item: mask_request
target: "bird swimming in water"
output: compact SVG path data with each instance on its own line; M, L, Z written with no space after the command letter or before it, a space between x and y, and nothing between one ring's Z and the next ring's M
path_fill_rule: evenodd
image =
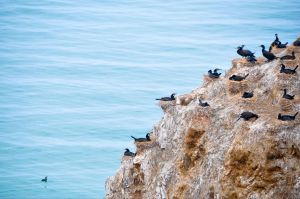
M282 97L289 100L293 100L295 95L291 95L287 94L287 89L284 89L284 93Z
M294 51L293 50L292 55L286 55L280 58L282 60L295 60L296 59Z
M175 100L175 97L176 93L172 93L170 97L163 97L159 99L155 99L157 100L164 101L171 101Z
M209 69L208 74L210 78L215 78L215 79L220 77L221 73L218 73L218 70L222 70L217 68L213 70L215 71L213 73L211 69L210 71Z
M262 53L264 57L268 59L268 61L271 61L277 58L274 54L270 52L265 50L265 46L264 45L260 45L261 48L262 46Z
M295 74L296 72L297 67L298 69L298 64L294 69L290 69L286 68L287 67L283 64L281 64L281 66L280 73L291 74Z
M252 118L256 118L257 120L258 116L258 115L248 111L246 111L242 113L241 114L237 121L242 118L246 121L250 120Z
M47 176L45 176L45 178L40 181L44 182L47 182Z
M137 154L132 152L127 148L126 147L124 154L124 156L129 156L133 157Z
M242 96L242 98L252 98L253 96L253 92L244 92Z
M281 113L278 114L278 119L284 121L290 121L295 120L296 116L297 116L298 112L294 115L281 115Z
M136 142L144 142L151 141L150 136L150 135L148 132L146 135L146 138L136 138L132 136L131 136L135 141Z
M199 104L200 106L204 107L211 106L206 102L202 102L201 98L200 100L199 98Z
M237 49L237 54L238 54L243 57L249 57L250 55L250 57L254 56L254 53L249 50L245 50L242 48L246 45L244 45L237 47L238 51Z
M230 80L237 81L241 81L245 79L246 79L246 78L249 74L245 75L244 77L236 75L232 75L229 79Z
M279 41L278 45L277 43L277 48L286 48L288 43L287 41L285 44L283 44Z

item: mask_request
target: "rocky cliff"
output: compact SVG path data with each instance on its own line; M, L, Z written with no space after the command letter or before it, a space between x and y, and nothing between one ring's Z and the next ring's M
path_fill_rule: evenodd
M264 58L259 58L255 64L247 62L244 58L232 60L232 68L222 77L214 79L204 76L203 85L190 93L177 97L175 102L160 102L160 106L164 111L164 115L160 122L154 126L150 142L136 144L138 154L134 157L123 157L121 165L115 176L109 178L106 183L107 199L193 199L206 198L210 199L225 198L233 199L238 198L270 198L277 199L286 198L295 199L300 197L300 119L299 114L294 121L282 121L277 119L279 113L292 115L300 110L300 83L299 78L300 68L296 74L280 73L280 66L282 62L288 67L292 68L300 63L300 47L290 46L285 49L273 49L273 53L279 57L295 51L297 59L283 61L279 59L269 62ZM237 121L242 111L250 111L260 116L247 121L241 119ZM234 74L244 75L250 73L246 79L240 82L230 81L229 77ZM289 100L282 98L284 88L290 93L296 96L294 100ZM254 97L246 99L241 97L244 91L254 91ZM200 107L197 99L202 99L211 105L208 107Z

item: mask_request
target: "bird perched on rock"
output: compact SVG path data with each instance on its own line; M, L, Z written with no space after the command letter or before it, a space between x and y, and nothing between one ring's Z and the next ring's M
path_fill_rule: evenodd
M127 148L126 147L124 154L124 156L129 156L133 157L137 154L132 152Z
M208 74L210 78L214 78L215 79L220 77L221 73L218 73L218 70L222 70L217 68L215 69L214 69L213 73L211 69L210 71L209 69Z
M295 74L296 72L297 67L298 69L298 64L294 69L290 69L286 68L287 67L283 64L281 64L281 66L280 73L291 74Z
M246 58L248 62L249 62L253 63L257 61L256 57L253 55L254 56L250 56Z
M279 40L279 42L276 47L279 48L286 48L288 43L287 41L285 44L282 44Z
M204 107L211 106L206 102L202 102L201 98L200 100L199 98L199 104L200 106Z
M278 114L278 119L284 121L290 121L295 120L296 116L297 116L298 112L296 114L292 115L281 115L281 113Z
M278 45L280 41L278 37L278 36L277 32L275 35L275 39L271 44L272 48L273 47Z
M237 49L237 54L238 54L243 57L255 56L254 55L254 53L249 50L247 50L243 49L245 45L242 45L237 47L238 51Z
M242 96L242 98L252 98L253 96L253 92L244 92Z
M261 48L262 46L262 53L264 57L268 59L268 61L271 61L277 58L274 54L270 52L265 50L265 46L264 45L260 45Z
M171 101L175 100L175 97L176 93L172 93L170 97L163 97L159 99L155 99L157 100L164 101Z
M241 112L240 116L237 121L242 118L246 121L250 120L252 118L256 118L257 120L258 116L258 115L248 111L246 111L242 113Z
M246 78L249 74L245 75L244 77L237 75L232 75L230 78L229 76L229 80L237 81L241 81L245 79L246 79Z
M291 95L287 94L287 89L284 89L284 93L282 97L289 100L293 100L295 95Z
M295 60L296 59L294 51L293 50L292 55L286 55L280 58L280 60Z
M297 39L297 40L293 42L293 45L296 46L300 46L300 38Z
M269 50L269 52L271 52L273 47L274 46L270 45Z
M41 180L43 182L47 182L47 176L44 176L46 177Z
M146 138L136 138L132 136L131 136L135 141L136 142L144 142L151 141L150 137L150 133L147 133L146 136Z

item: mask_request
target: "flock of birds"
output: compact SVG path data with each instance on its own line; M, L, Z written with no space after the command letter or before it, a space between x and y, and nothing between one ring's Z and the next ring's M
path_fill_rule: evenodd
M288 43L282 44L278 37L278 34L275 34L275 39L272 43L269 48L269 51L266 51L264 45L259 45L262 49L262 55L266 58L268 62L274 60L274 59L287 60L295 60L296 58L294 51L293 51L291 55L287 55L280 57L275 56L271 51L272 51L273 47L280 48L286 48ZM245 45L242 45L237 47L237 54L245 58L248 62L252 62L252 63L257 61L255 55L254 57L254 53L249 50L244 49ZM246 112L241 113L239 118L238 119L238 120L242 118L247 121L253 118L258 118L258 115L254 113L248 111L244 111ZM286 68L286 67L282 62L281 66L280 73L291 74L295 74L298 67L298 65L292 69ZM284 121L290 121L295 120L296 116L297 116L298 112L293 115L282 115L280 112L278 115L278 119ZM221 74L217 72L222 69L218 69L214 69L214 71L210 70L208 72L208 76L213 79L219 78ZM229 79L229 80L236 81L242 81L247 78L249 74L244 75L246 76L232 75ZM283 98L289 100L293 100L295 95L291 95L287 93L287 89L284 89ZM242 98L251 98L254 96L253 92L244 92L242 96ZM199 101L199 105L205 107L210 105L206 102L202 102L200 98ZM294 42L294 46L300 46L300 41L298 40Z
M296 58L294 50L291 55L287 55L280 57L278 57L271 52L274 47L279 48L286 48L288 43L283 44L279 39L277 34L275 34L275 40L270 44L269 51L265 50L265 45L259 45L262 49L262 55L266 58L268 62L272 61L276 59L285 60L295 60ZM249 62L253 63L258 62L253 52L249 51L251 50L244 49L245 45L237 46L237 53L244 58ZM241 113L237 121L241 119L241 118L247 121L253 118L257 119L259 116L256 114L249 111L246 111ZM295 120L296 116L297 116L298 112L293 115L283 115L279 112L277 119L283 121L290 121ZM290 69L286 67L282 62L280 72L291 75L295 74L298 67L298 65L293 68L295 69ZM216 69L208 71L208 76L213 79L218 79L221 75L218 71L222 70L217 68ZM228 80L239 82L245 80L249 74L244 75L246 76L232 75ZM146 138L136 138L131 136L135 142L147 142L151 141L150 137L150 133L147 133ZM176 93L172 93L170 97L163 97L155 100L166 101L164 102L170 101L174 101ZM295 95L291 95L287 93L287 89L284 89L284 94L283 92L282 98L289 100L294 100ZM253 92L244 92L241 98L251 98L254 96ZM124 154L125 156L129 156L133 157L137 154L132 152L126 147ZM199 98L199 105L203 107L208 107L210 106L208 102L204 102ZM300 41L299 39L292 44L295 46L300 46Z

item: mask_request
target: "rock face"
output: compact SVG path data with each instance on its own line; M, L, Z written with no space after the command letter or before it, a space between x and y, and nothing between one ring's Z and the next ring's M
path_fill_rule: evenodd
M300 199L300 116L298 115L294 121L282 121L277 119L279 113L287 115L293 115L300 110L300 68L294 75L280 73L280 64L284 63L287 67L292 68L300 63L300 47L290 46L286 49L272 49L278 58L295 50L297 60L291 60L266 62L265 58L258 58L258 62L254 64L250 63L243 59L234 59L232 68L222 77L218 79L211 79L205 76L203 85L189 94L178 96L175 102L161 102L160 104L165 114L159 123L154 126L151 136L152 141L137 144L137 154L134 158L130 157L123 157L121 165L115 176L109 178L106 183L107 199L193 199L206 198L211 199L226 198L230 199L241 198L257 199L262 198L283 199L281 198ZM260 116L247 121L238 118L243 111L250 111ZM246 79L240 82L230 81L229 77L234 74L243 76L250 73ZM296 95L294 100L282 99L283 91L286 87L289 94ZM253 91L254 95L252 98L241 98L244 91ZM203 107L198 105L198 98L208 102L211 106Z

